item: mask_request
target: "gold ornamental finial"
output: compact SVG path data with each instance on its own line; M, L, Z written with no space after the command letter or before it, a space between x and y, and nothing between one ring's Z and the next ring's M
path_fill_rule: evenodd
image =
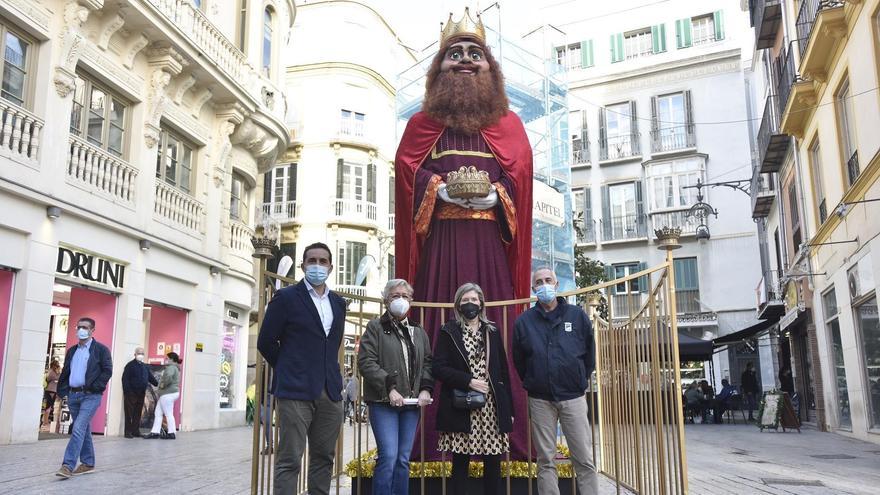
M441 36L440 41L442 46L457 38L472 38L485 45L485 29L479 14L477 14L476 22L471 16L469 12L469 8L465 6L465 12L458 22L453 21L453 14L450 12L448 20L445 26L441 31Z

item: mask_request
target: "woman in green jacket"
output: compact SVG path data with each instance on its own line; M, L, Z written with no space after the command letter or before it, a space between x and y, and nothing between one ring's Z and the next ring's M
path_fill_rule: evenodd
M378 458L373 477L373 493L388 495L407 495L409 479L409 460L419 419L419 408L430 403L433 384L431 373L431 350L428 336L421 326L408 318L413 289L404 279L393 279L387 283L383 292L383 298L388 310L380 317L370 321L361 339L358 355L358 368L362 376L363 398L368 404L370 422L377 442Z
M142 438L147 439L153 439L160 438L160 434L163 416L166 420L168 434L162 439L175 439L176 426L174 414L174 404L179 397L180 367L180 359L177 353L170 352L166 355L165 366L162 376L159 382L158 391L159 396L154 413L154 423L150 434Z

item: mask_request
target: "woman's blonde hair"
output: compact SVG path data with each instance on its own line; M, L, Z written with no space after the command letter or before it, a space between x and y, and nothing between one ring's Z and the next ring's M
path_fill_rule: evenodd
M453 310L456 320L463 326L466 320L459 310L461 300L466 293L473 291L477 293L480 303L481 309L478 318L481 322L487 323L490 321L486 318L485 311L485 297L483 291L480 286L475 283L465 283L456 290L454 298L454 306Z

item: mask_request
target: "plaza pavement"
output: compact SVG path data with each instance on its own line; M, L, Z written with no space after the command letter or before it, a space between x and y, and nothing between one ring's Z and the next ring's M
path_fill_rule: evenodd
M0 494L180 494L184 493L245 494L249 489L251 428L240 428L180 433L176 441L128 439L117 437L95 437L97 456L97 472L65 480L53 476L60 465L66 440L62 438L21 445L0 446ZM762 432L750 425L696 425L686 426L690 494L880 494L880 445L853 440L840 435L804 429L802 433ZM344 459L351 460L354 447L351 427L346 426ZM600 488L602 494L616 493L612 483L604 478ZM349 494L350 479L341 479L339 494Z

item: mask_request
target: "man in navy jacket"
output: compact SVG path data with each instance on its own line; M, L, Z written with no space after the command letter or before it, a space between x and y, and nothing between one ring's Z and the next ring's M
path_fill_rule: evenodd
M343 418L342 390L343 384L338 362L338 354L344 331L346 302L327 287L326 280L333 268L331 251L324 243L316 243L306 247L301 266L305 276L298 284L279 290L268 305L256 345L274 371L271 392L277 405L277 419L280 430L276 453L274 489L275 494L295 493L301 466L300 461L308 439L309 452L308 494L328 495L336 443Z
M125 423L125 438L141 437L140 428L141 417L147 388L150 384L158 387L158 381L144 362L145 352L142 347L137 347L134 352L134 359L127 363L123 371L122 377Z
M585 394L594 366L594 343L592 327L588 317L580 307L568 304L564 298L555 296L559 285L555 273L549 268L539 268L532 274L532 288L538 299L538 303L518 317L515 323L513 354L514 365L528 394L532 433L538 461L538 492L543 495L559 495L558 476L554 461L556 453L556 424L560 424L570 450L577 477L577 485L580 495L598 494L598 482L595 468L590 458L588 421Z
M91 436L91 421L101 403L103 393L112 374L112 361L109 349L92 338L95 327L95 320L85 317L79 319L76 326L78 344L69 348L66 354L57 389L59 397L67 397L72 421L70 432L71 436L65 451L63 463L56 475L63 478L94 472L95 454ZM78 459L82 464L76 466Z

